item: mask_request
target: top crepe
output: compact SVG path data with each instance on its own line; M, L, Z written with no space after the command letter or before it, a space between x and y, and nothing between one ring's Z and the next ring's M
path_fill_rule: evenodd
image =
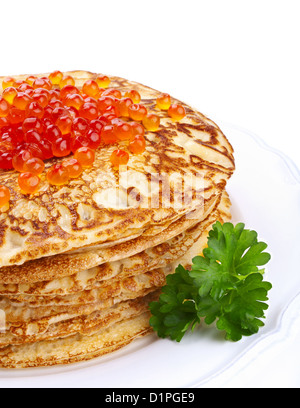
M32 196L22 194L18 186L18 173L14 171L0 171L0 184L9 187L11 192L10 209L0 213L0 267L23 264L28 261L64 253L95 245L112 246L145 234L154 235L186 214L202 208L205 215L221 195L228 179L234 171L233 149L218 126L198 112L186 105L187 116L179 123L173 122L165 112L156 109L155 101L160 93L143 85L116 77L111 77L111 87L116 87L124 92L135 88L141 95L143 103L161 117L161 127L156 133L146 132L146 150L144 154L130 157L127 172L119 173L112 168L109 159L115 147L105 146L97 150L94 166L84 171L80 178L70 181L68 185L61 187L51 186L45 179L40 192ZM190 185L187 177L185 191L186 196L183 205L177 205L181 198L180 181L173 174L198 176L203 182L197 187ZM96 74L80 71L71 73L76 80L76 86L80 88L87 79L95 78ZM45 166L49 166L62 159L54 159ZM27 76L19 76L15 79L23 79ZM162 180L165 190L161 191ZM117 200L113 193L118 191Z

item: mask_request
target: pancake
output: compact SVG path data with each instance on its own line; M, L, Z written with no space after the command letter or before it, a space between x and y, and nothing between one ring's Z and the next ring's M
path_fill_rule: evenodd
M179 258L198 240L200 236L212 223L225 217L227 218L230 213L230 201L227 193L224 192L219 206L215 208L207 218L172 238L156 246L151 247L135 255L112 262L108 262L84 271L79 272L70 276L48 281L42 281L31 283L9 284L0 284L0 295L6 296L11 299L22 301L24 299L18 295L26 295L34 297L48 297L68 295L86 290L104 287L110 284L110 280L115 278L118 280L138 274L146 270L149 271L156 268L162 267Z
M156 99L161 93L143 85L117 77L111 77L111 87L125 92L134 89L140 93L143 105L160 117L160 127L156 132L145 131L146 149L143 154L130 156L127 166L116 171L109 160L116 146L103 144L95 151L96 157L93 166L85 169L81 175L62 186L50 185L43 172L41 190L33 195L23 194L19 188L17 171L0 171L0 184L9 188L11 194L10 205L0 209L0 301L1 317L5 317L5 330L0 331L0 368L21 368L47 366L85 361L118 350L140 337L151 333L149 303L158 298L169 274L174 273L179 264L190 269L194 257L200 254L206 246L208 233L216 221L225 222L230 220L231 201L226 191L227 182L235 170L233 148L218 126L195 109L173 98L174 102L181 103L185 108L187 116L179 122L173 121L166 112L156 108ZM79 90L87 79L96 79L97 74L82 71L68 72L76 81ZM47 169L63 159L53 158L45 163ZM28 76L17 76L21 80Z
M94 166L90 169L85 170L82 176L63 187L52 186L44 179L42 191L32 197L22 194L18 186L18 174L14 171L0 172L0 184L9 187L12 193L10 208L0 215L0 266L20 265L30 260L55 255L94 244L113 245L114 242L125 242L133 236L141 236L147 228L158 227L200 207L205 214L211 198L220 194L234 170L233 149L218 126L195 110L184 104L188 115L179 123L173 122L166 113L157 110L157 114L161 117L161 126L159 131L146 134L147 148L143 155L131 156L125 181L113 170L109 159L115 147L107 146L97 150ZM140 84L112 76L112 86L127 91L133 88L140 92L144 104L155 111L155 100L160 93ZM196 190L186 183L186 199L183 205L177 207L179 182L172 180L170 176L175 173L184 174L200 174L203 181L202 187ZM160 194L160 181L152 177L153 188L149 189L149 180L153 174L164 175L170 190L170 195L167 200L164 194ZM96 74L81 72L72 72L78 87L87 79L95 78ZM113 193L116 189L120 193L118 202L112 201ZM27 76L20 76L15 79L25 79ZM61 161L54 158L51 163Z
M110 353L126 346L139 337L152 333L152 329L149 324L150 314L149 309L143 313L142 308L138 310L142 313L140 314L131 316L130 318L118 321L95 332L93 327L87 335L77 319L77 326L75 326L76 335L72 331L72 323L71 318L67 319L67 326L62 319L59 324L56 321L54 325L44 326L44 331L35 333L25 334L25 338L18 336L14 344L5 346L7 341L13 341L11 336L4 335L0 342L3 346L0 350L0 366L4 368L22 368L46 366L51 366L61 364L68 364L82 361L86 361ZM200 253L201 253L206 245L208 231L205 231L200 238L186 254L177 261L160 271L162 276L166 276L174 272L179 263L186 268L191 267L191 260ZM55 339L51 339L51 333L59 336ZM157 297L159 293L154 292L151 296ZM160 287L164 286L165 278L161 282ZM47 338L47 340L36 341L33 339L40 339ZM121 304L117 307L122 308L125 304ZM147 298L143 299L149 304ZM88 320L84 315L84 321ZM111 322L115 319L112 317Z
M0 349L0 363L2 368L26 368L67 364L90 360L116 351L126 346L136 339L145 336L153 331L149 325L150 311L145 313L117 323L108 328L103 329L91 336L87 336L79 334L53 341L44 341L35 343L31 343L20 346L10 346Z

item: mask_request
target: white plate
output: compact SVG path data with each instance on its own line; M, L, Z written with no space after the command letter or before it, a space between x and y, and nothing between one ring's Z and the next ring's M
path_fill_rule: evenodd
M299 239L300 221L299 205L300 201L300 173L293 163L281 153L265 145L262 140L247 131L225 123L219 123L235 149L237 170L230 182L228 188L233 204L233 212L234 222L244 221L247 228L255 229L259 234L259 239L268 243L272 258L267 268L266 279L272 282L274 288L270 293L270 307L267 313L266 326L256 335L235 343L224 341L222 333L218 332L213 328L201 327L194 334L186 336L180 344L167 340L158 339L155 334L137 341L124 349L109 356L84 363L50 368L10 371L0 370L0 387L62 387L67 388L78 387L99 387L103 388L122 387L126 388L143 387L195 387L221 385L238 374L241 369L254 363L257 356L268 351L278 343L286 341L295 322L299 318L300 302L300 276L296 266L299 258L295 243Z

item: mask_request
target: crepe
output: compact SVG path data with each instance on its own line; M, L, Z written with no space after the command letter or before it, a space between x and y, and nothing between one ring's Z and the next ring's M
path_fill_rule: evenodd
M94 244L112 245L118 242L124 242L134 236L140 236L150 227L158 228L198 208L206 212L212 198L217 198L234 170L233 149L222 132L215 124L185 104L188 116L179 123L175 123L163 111L156 111L161 118L160 130L154 133L146 133L147 148L143 155L131 156L125 178L116 176L109 159L115 146L106 146L97 151L94 167L83 172L81 177L72 181L64 187L51 186L44 180L42 191L33 198L21 193L17 183L18 175L15 171L0 172L0 183L10 187L12 193L10 209L0 215L0 265L5 266L22 264L28 260L55 255ZM124 92L133 88L140 92L144 104L155 111L154 101L160 93L145 86L112 76L112 87L117 87ZM183 174L201 174L203 185L196 191L186 183L186 198L183 205L177 206L179 201L176 193L180 183L167 177L175 173ZM152 177L152 189L148 184L153 174L166 175L166 182L170 189L170 196L166 199L165 195L160 193L159 180ZM94 74L80 71L71 73L77 80L76 86L80 86L86 80L97 76ZM116 189L119 193L117 202L112 198ZM15 79L23 79L27 76L20 76ZM59 162L60 158L53 161Z
M43 178L42 191L32 196L22 194L17 184L17 171L0 171L0 183L10 187L11 195L10 208L0 212L0 308L5 318L5 330L0 333L0 368L24 368L65 364L87 360L118 350L138 338L152 332L149 322L149 302L158 299L168 275L174 273L179 264L189 269L194 257L202 252L206 245L208 232L216 221L224 222L230 220L231 201L226 191L227 183L235 168L232 146L217 125L194 109L184 104L187 114L181 122L173 122L166 113L156 108L155 102L160 92L139 84L117 77L111 77L111 84L124 92L135 88L141 95L143 104L160 116L161 124L157 132L146 132L146 151L141 155L132 155L127 167L117 174L108 160L115 146L105 146L97 150L95 163L78 178L61 187L50 186ZM95 78L96 74L80 71L70 73L76 80L76 86L80 88L87 79ZM47 163L46 167L62 160L56 158Z

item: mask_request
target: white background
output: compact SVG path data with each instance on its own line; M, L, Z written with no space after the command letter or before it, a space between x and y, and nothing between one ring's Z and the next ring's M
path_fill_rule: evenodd
M128 0L92 1L64 0L40 1L30 0L20 1L1 1L1 32L0 75L26 74L48 72L55 70L88 70L125 77L166 92L194 106L215 121L219 120L239 125L259 135L268 144L288 155L300 167L299 143L300 135L299 129L300 67L299 49L300 31L299 16L300 0L157 0L146 1ZM300 386L296 369L299 365L299 334L295 334L287 350L279 347L273 355L259 356L255 366L242 371L238 380L226 382L228 386L255 387Z

